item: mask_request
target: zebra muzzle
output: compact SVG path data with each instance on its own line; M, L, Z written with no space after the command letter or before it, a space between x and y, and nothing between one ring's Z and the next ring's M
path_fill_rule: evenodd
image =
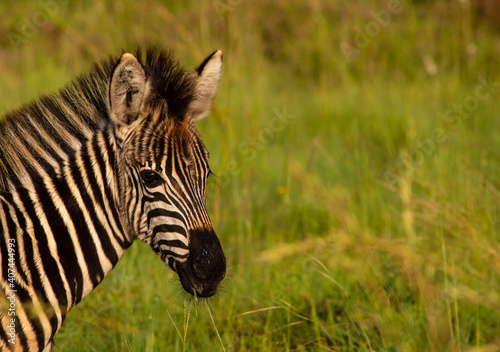
M225 276L226 270L226 259L220 242L213 230L191 230L189 234L189 255L186 261L176 263L176 270L178 274L184 290L191 294L201 297L209 297L214 295L217 291L219 285Z

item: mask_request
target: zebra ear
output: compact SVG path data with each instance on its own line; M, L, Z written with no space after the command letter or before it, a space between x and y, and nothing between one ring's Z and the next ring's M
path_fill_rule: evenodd
M201 119L208 115L213 100L217 92L219 83L222 73L222 52L219 50L213 53L205 59L199 67L192 74L195 80L195 92L193 100L189 104L187 111L188 118L193 122Z
M145 71L134 55L125 52L115 66L108 87L108 105L111 116L118 124L129 124L137 119L143 103L145 93L146 81Z

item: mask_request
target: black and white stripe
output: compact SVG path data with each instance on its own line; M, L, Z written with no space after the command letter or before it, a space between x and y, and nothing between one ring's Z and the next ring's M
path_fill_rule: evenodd
M146 241L164 262L177 272L185 291L203 297L213 295L225 274L225 258L205 207L205 184L210 171L207 153L195 124L197 120L207 115L216 92L221 73L222 55L219 51L212 54L193 72L184 72L166 51L149 49L144 53L138 49L136 55L125 53L119 58L111 58L93 67L90 73L79 78L62 90L7 114L0 124L0 301L0 351L26 350L35 351L50 350L53 337L61 326L67 312L101 282L136 238Z

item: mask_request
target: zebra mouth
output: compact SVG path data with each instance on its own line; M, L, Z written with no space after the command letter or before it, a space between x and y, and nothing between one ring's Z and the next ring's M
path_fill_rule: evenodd
M190 231L190 253L186 261L175 263L175 268L183 288L187 292L198 297L211 297L216 293L219 285L225 276L226 270L226 259L219 241L214 231Z
M214 278L210 280L202 280L198 279L190 268L188 262L182 263L177 263L177 273L179 277L181 283L184 290L194 296L204 298L213 296L217 291L219 284L222 280L224 276L220 277Z

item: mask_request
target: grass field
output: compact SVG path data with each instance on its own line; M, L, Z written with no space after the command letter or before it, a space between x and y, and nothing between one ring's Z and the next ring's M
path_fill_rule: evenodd
M183 63L192 68L216 48L224 52L224 74L212 114L199 124L216 176L210 180L207 193L208 209L229 261L229 273L217 298L196 303L187 297L173 275L144 243L135 243L101 285L70 312L55 342L57 351L500 351L500 71L500 30L492 19L479 13L475 5L465 1L419 1L375 0L355 1L217 0L172 2L135 1L95 2L52 0L0 2L0 30L0 109L2 113L60 87L104 57L146 42L173 49Z

